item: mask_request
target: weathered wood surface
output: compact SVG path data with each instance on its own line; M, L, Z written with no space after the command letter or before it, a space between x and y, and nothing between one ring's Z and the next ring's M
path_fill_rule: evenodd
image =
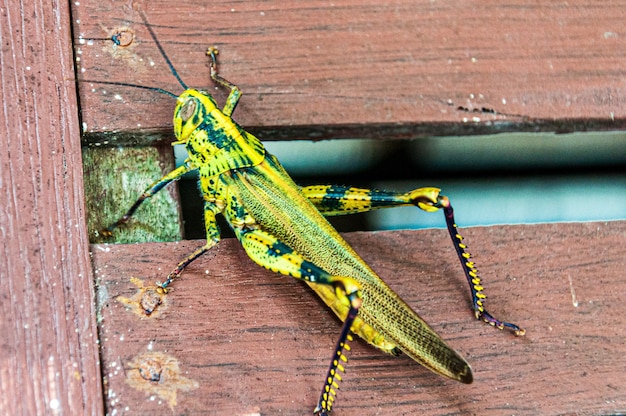
M93 2L80 1L74 6L75 34L81 79L127 82L164 88L178 93L182 91L159 54L136 10L142 9L186 84L212 91L205 52L208 45L220 46L220 72L243 89L244 97L236 112L236 119L264 139L351 137L411 137L517 131L572 131L623 128L626 124L625 87L620 80L626 76L626 1L595 1L541 2L526 0L488 0L477 3L459 0L441 2L405 0L391 1L292 2L168 1L125 3L108 0ZM113 143L129 138L129 132L139 132L144 138L171 132L172 97L125 87L105 86L86 82L80 84L83 121L88 140ZM108 38L119 33L124 46L117 46ZM223 101L224 90L214 94Z
M82 152L85 176L84 185L87 199L85 202L88 215L87 222L90 241L95 243L106 241L107 237L102 235L101 231L118 220L124 213L123 209L129 209L145 189L156 180L175 168L171 145L163 146L114 147L84 147ZM180 202L178 196L178 189L175 183L156 195L138 211L136 217L139 227L123 227L115 232L115 242L128 243L151 241L176 241L183 238L182 221L180 221Z
M78 115L73 67L69 4L64 2L6 0L0 3L0 78L3 104L0 121L0 285L2 289L0 303L0 415L98 415L103 413L103 404L93 292L93 281L86 233Z
M489 227L463 230L486 285L487 308L499 317L521 324L528 332L520 339L475 321L469 309L466 284L445 230L433 230L347 234L346 238L386 281L473 365L475 384L464 385L436 376L405 357L389 357L359 341L355 341L335 410L337 415L403 415L494 414L537 415L574 414L587 415L616 414L626 412L626 376L623 357L626 352L626 291L624 246L626 242L626 222ZM300 282L265 271L252 263L234 240L224 240L215 251L192 263L151 318L137 314L121 298L131 299L139 289L129 280L134 276L148 286L163 278L174 264L202 242L130 245L92 245L99 294L103 361L108 391L107 410L127 414L212 414L223 415L276 414L295 415L312 411L340 325L329 310ZM138 390L148 385L161 388L160 394ZM140 377L139 369L158 380L150 383Z
M624 76L624 3L577 1L564 3L504 2L400 2L383 5L338 3L330 9L308 1L307 8L282 3L176 2L141 4L184 78L193 86L209 84L203 46L214 43L222 48L221 63L224 74L243 87L246 95L237 112L239 120L271 137L323 137L364 135L396 137L488 131L620 128L624 125L623 86L614 82ZM3 102L0 163L2 253L2 357L0 361L0 414L102 414L102 394L83 203L76 103L72 81L77 77L135 82L179 90L128 3L72 1L77 57L84 72L72 73L68 4L15 1L2 2L0 70ZM454 281L426 279L459 272L448 250L421 258L393 251L422 235L432 247L430 232L349 236L381 273L402 278L394 286L425 315L475 366L478 391L439 379L408 360L387 358L357 343L336 411L347 414L360 405L368 412L413 413L416 407L450 412L563 413L603 414L624 411L623 379L624 321L623 254L624 225L564 225L473 230L473 241L482 241L486 232L499 247L473 246L485 261L501 252L509 259L483 266L484 274L508 277L506 281L489 278L492 309L525 325L530 333L521 341L473 323L460 303L463 284L458 274ZM247 413L285 408L285 414L308 412L316 396L338 325L304 287L253 268L231 241L223 244L210 275L222 279L207 289L191 268L170 297L157 329L152 320L137 321L115 300L118 294L132 295L129 275L145 276L150 281L166 272L192 245L95 246L99 276L119 280L101 282L104 354L117 349L119 356L105 355L109 407L131 414L153 405L159 414L171 412L158 397L152 402L120 380L133 371L126 359L149 349L179 357L182 376L198 381L198 388L178 395L177 412L196 398L197 413L228 413L237 405ZM138 91L87 86L81 99L86 131L135 130L141 134L170 131L171 101ZM130 48L117 48L104 39L125 26L138 35ZM125 260L141 270L119 269L111 259ZM470 112L485 107L507 115ZM452 300L440 299L441 293L453 293ZM214 394L200 395L209 384Z

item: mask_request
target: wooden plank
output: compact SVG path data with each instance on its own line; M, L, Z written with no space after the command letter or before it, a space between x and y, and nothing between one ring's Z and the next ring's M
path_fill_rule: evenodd
M443 2L403 0L382 3L378 1L239 2L186 0L173 3L160 0L129 5L108 1L80 2L74 7L76 40L81 79L127 82L164 88L178 93L182 90L167 68L135 9L143 10L186 84L209 89L222 102L226 94L210 85L205 50L208 45L220 46L220 71L244 90L244 97L236 112L236 119L264 139L351 137L411 137L520 131L571 131L625 128L625 85L614 81L626 77L626 35L624 28L626 1L597 1L539 2L531 0L487 0L479 3L456 0ZM151 138L171 130L172 98L151 92L80 82L84 129L91 141L123 142L130 130ZM113 35L120 35L125 42L118 47L109 39Z
M174 169L174 158L170 145L161 146L115 147L83 147L83 160L85 176L85 189L88 227L90 242L111 242L111 239L100 232L118 220L133 204L146 188L157 179ZM128 243L151 241L174 241L182 239L183 235L180 207L176 185L172 185L156 195L138 211L132 226L119 227L115 232L115 242Z
M3 108L0 123L0 248L0 286L2 290L0 330L0 415L98 415L104 412L95 317L93 281L86 234L78 114L74 79L69 6L67 2L5 0L0 5L0 37L3 41L0 56L0 74Z
M626 222L506 226L463 230L486 284L487 306L494 314L524 326L528 334L520 339L475 321L469 309L464 278L444 230L434 230L346 234L346 238L386 281L473 365L475 384L464 385L437 377L406 357L389 357L355 340L335 409L336 415L412 414L437 415L460 414L620 414L626 411L626 376L621 358L626 352L626 314L623 246L626 241ZM249 261L235 240L224 240L216 250L191 265L150 319L131 310L129 301L139 290L129 279L138 278L147 286L164 277L174 264L202 242L131 245L92 245L95 272L99 284L103 364L110 393L107 403L108 413L124 410L124 414L305 414L313 409L339 327L331 312L300 282L265 271ZM145 381L149 375L160 382ZM155 300L148 295L146 304Z

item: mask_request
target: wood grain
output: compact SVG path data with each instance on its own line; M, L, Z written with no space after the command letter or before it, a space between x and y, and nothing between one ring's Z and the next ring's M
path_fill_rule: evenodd
M99 306L96 312L87 244L79 137L79 119L73 80L81 78L153 85L179 91L138 17L136 6L144 10L184 79L193 86L208 86L205 46L219 45L221 71L245 90L236 118L264 138L393 137L548 130L562 131L624 128L624 2L449 1L337 2L150 2L74 1L70 20L68 3L4 0L0 6L0 77L3 105L0 123L0 215L2 300L0 304L0 415L104 414L102 372L106 376L107 408L112 413L288 414L311 411L339 325L304 286L253 267L233 241L225 241L214 256L207 256L187 271L155 318L139 319L118 296L131 297L138 289L128 280L134 275L150 282L161 276L196 243L93 247L99 282ZM529 331L525 339L515 339L471 320L458 267L440 231L358 234L347 236L383 276L472 362L477 377L474 386L462 386L436 377L405 358L386 357L356 341L336 414L490 413L523 414L608 414L626 412L622 357L624 353L624 223L599 223L472 229L470 242L483 264L492 312L524 325ZM139 131L140 141L171 140L162 134L171 131L171 100L148 92L80 83L83 128L87 133L84 143L126 143ZM167 375L177 389L158 390L166 399L137 390L137 373L155 380ZM115 47L107 38L125 29L135 34L129 47ZM71 32L74 36L79 74L74 74ZM101 319L102 336L97 340L95 319ZM103 367L98 360L98 340L103 346Z
M108 1L82 2L73 8L77 21L75 32L81 79L126 82L164 88L176 93L183 91L167 68L136 11L142 9L186 84L210 90L222 102L226 94L210 84L205 50L210 44L220 47L220 72L243 89L244 97L236 112L236 119L264 139L362 137L409 138L426 136L486 133L509 131L580 131L625 128L625 87L620 81L626 74L625 1L593 1L543 2L520 0L470 2L463 0L441 2L405 0L379 1L298 2L286 1L263 2L199 1L156 1L132 4ZM88 142L124 142L132 131L152 140L156 134L171 132L172 99L149 91L81 82L80 86L83 122ZM121 33L134 35L128 46L117 46L107 38Z
M626 314L623 246L626 241L626 222L472 228L463 230L484 280L488 297L486 305L495 315L522 325L528 333L520 339L473 320L463 275L445 231L435 230L346 234L347 240L399 294L471 363L476 378L473 385L462 385L430 373L406 357L389 357L356 340L335 409L336 415L545 414L616 414L626 412L625 377L622 357L626 351ZM329 310L300 282L262 270L252 263L234 240L224 240L217 249L190 266L152 317L137 315L122 298L130 299L139 289L129 280L134 276L148 285L163 278L178 260L202 242L131 245L92 245L95 272L98 283L103 366L110 395L107 401L108 413L124 410L125 414L307 414L314 407L340 325ZM137 376L139 368L146 374L159 374L160 382L143 383L188 388L177 391L175 406L168 397L132 388L127 380ZM165 372L176 363L178 371ZM163 365L162 373L151 372Z
M104 413L93 293L93 281L86 234L78 115L73 67L69 4L62 2L5 0L0 3L0 76L3 104L0 121L0 282L2 288L0 306L0 415L98 415Z
M87 222L90 242L110 242L101 232L120 218L133 204L146 188L156 180L175 168L171 146L148 146L113 148L109 147L85 147L82 152L85 177L86 206L88 215ZM134 225L118 227L115 231L115 242L128 243L151 241L175 241L183 238L183 234L177 186L173 184L157 194L144 204L134 217Z

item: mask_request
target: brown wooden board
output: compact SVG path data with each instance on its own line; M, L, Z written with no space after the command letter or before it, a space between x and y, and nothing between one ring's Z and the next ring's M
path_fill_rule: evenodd
M306 1L243 2L186 0L182 1L120 2L105 0L74 2L75 39L80 79L125 82L164 88L176 93L182 92L141 21L138 9L143 10L176 68L188 85L209 90L222 102L226 94L211 86L205 49L211 44L220 47L220 73L243 89L244 95L235 118L265 139L297 138L364 137L410 138L423 136L526 131L571 131L624 128L625 124L626 33L624 27L626 1L596 1L540 2L527 0L445 1ZM143 90L81 82L82 122L87 141L113 144L126 141L134 131L151 140L171 130L173 98ZM123 43L118 47L109 38L115 35Z
M8 0L0 4L0 87L3 103L0 120L0 415L103 415L103 402L96 327L93 282L86 231L77 101L74 79L69 6L67 2Z
M472 364L475 384L465 385L436 376L406 357L389 357L358 340L354 343L335 409L335 415L562 414L597 415L626 413L626 376L623 357L626 352L625 256L626 222L506 226L462 230L486 285L487 308L497 316L521 324L528 332L520 339L475 320L469 309L467 285L445 230L354 233L344 236L398 293ZM305 284L266 271L253 264L234 240L225 240L213 251L191 265L150 319L135 312L129 300L138 292L139 278L147 287L164 278L175 263L203 242L197 241L161 244L92 246L98 293L103 366L108 394L108 413L141 414L292 415L309 414L315 405L339 327L338 321ZM156 299L147 295L146 306Z
M190 85L208 86L204 46L218 44L223 74L243 87L246 95L236 114L244 125L255 127L266 138L371 136L394 137L515 130L571 130L623 128L624 2L438 2L352 3L162 2L138 3L73 1L72 31L67 3L6 1L0 7L2 111L0 164L2 263L0 414L103 414L103 403L86 232L74 78L91 78L178 88L163 65L134 8L144 9L180 72ZM623 223L475 229L471 239L501 246L473 246L487 259L503 252L507 260L489 262L483 270L494 277L488 287L495 312L524 324L530 332L524 340L514 339L468 320L459 273L449 252L427 251L426 257L405 256L414 245L435 247L446 239L430 232L357 235L349 237L384 275L405 278L394 285L421 312L437 329L470 359L477 374L476 390L450 383L424 371L409 360L384 357L357 342L337 412L353 412L408 413L423 408L452 413L567 413L600 414L624 412L623 367ZM196 414L230 412L234 406L253 412L309 413L339 325L303 286L254 269L231 240L219 249L210 274L222 280L208 290L191 268L169 298L162 318L139 321L115 300L134 293L128 276L139 275L150 281L166 272L194 243L124 246L94 246L100 279L110 271L99 290L101 309L108 408L134 414L152 405L157 413L172 413L158 396L146 396L121 380L134 366L155 377L162 354L132 362L148 349L180 359L177 386L186 388L174 409L197 409ZM97 140L114 144L132 137L128 130L140 131L144 140L171 131L171 101L151 93L82 85L83 130L101 133ZM114 47L106 38L126 28L136 34L130 47ZM70 32L74 37L79 74L73 74ZM457 273L456 281L426 279ZM208 319L221 313L229 322ZM175 362L169 360L165 370L176 370ZM128 263L120 270L111 259ZM454 293L449 302L440 295Z

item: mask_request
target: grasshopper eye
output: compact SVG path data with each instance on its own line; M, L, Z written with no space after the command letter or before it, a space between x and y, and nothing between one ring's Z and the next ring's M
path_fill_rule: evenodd
M183 104L180 110L179 115L181 118L184 123L188 120L195 114L197 105L195 100L190 98Z

